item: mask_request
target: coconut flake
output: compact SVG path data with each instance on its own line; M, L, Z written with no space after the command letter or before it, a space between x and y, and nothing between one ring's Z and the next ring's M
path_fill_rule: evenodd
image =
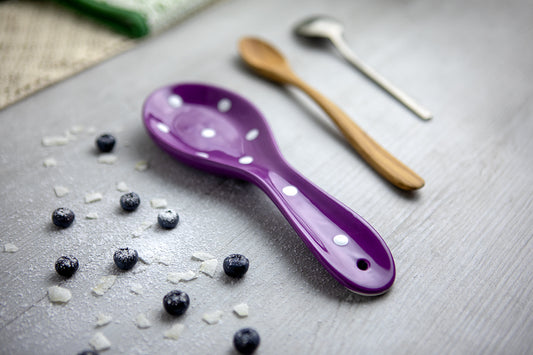
M89 212L86 216L85 218L88 219L92 220L97 219L98 219L98 214L95 212Z
M156 262L159 264L166 265L164 266L169 266L171 262L171 257L167 255L159 255L158 257L157 255Z
M213 277L215 273L217 265L217 260L215 259L211 259L209 260L203 261L200 266L199 271L211 277Z
M233 308L234 313L240 317L247 317L249 313L249 306L245 303L242 303L235 305Z
M43 160L43 166L46 167L52 167L57 166L57 160L54 158L50 157Z
M73 134L79 134L83 132L84 131L84 127L80 125L75 125L70 128L69 132Z
M102 200L103 196L101 193L97 192L95 193L86 193L85 198L85 203L91 203L96 202Z
M178 323L174 324L171 328L167 330L163 333L164 337L170 339L174 340L178 340L181 334L185 328L185 325Z
M146 266L142 265L139 265L139 266L135 268L132 272L132 273L136 275L144 272L147 270Z
M99 313L97 316L97 320L95 324L96 327L100 327L104 326L108 324L112 321L112 317L110 315L102 314L104 313Z
M60 146L68 144L69 140L69 138L65 136L46 136L42 138L42 145L46 147L53 146Z
M151 265L152 263L152 261L149 256L145 255L141 256L140 254L138 257L138 260L142 262L143 264L147 265Z
M193 260L204 261L212 259L214 259L216 258L212 255L206 252L201 252L201 251L199 252L194 252L191 257Z
M89 345L92 347L97 351L101 351L109 349L111 346L111 342L100 332L96 332L89 342Z
M69 141L74 141L78 138L76 136L72 134L68 129L64 134L65 138Z
M133 238L137 238L142 236L143 229L136 229L136 230L132 232L132 236Z
M143 288L141 284L137 283L132 283L130 286L130 291L135 294L140 295L144 294L143 293Z
M218 310L216 311L211 312L207 313L204 313L202 319L203 320L208 324L211 325L219 323L220 319L222 318L223 312L223 311Z
M72 295L70 291L68 289L57 286L53 286L48 288L48 296L50 301L54 303L66 303L71 299Z
M190 270L189 270L185 272L169 272L167 275L167 281L168 281L175 284L179 283L181 281L190 281L197 278L199 276L194 272Z
M69 130L66 130L64 133L64 137L67 138L68 141L74 141L78 138Z
M141 236L144 231L150 228L153 224L152 222L148 221L144 221L136 230L132 232L132 236L136 238Z
M152 324L151 323L143 313L139 313L141 314L138 314L135 320L135 322L136 326L140 329L145 329L151 327Z
M10 253L14 253L18 251L20 249L17 246L11 243L7 243L5 244L4 245L4 252Z
M159 198L155 198L151 200L150 201L151 207L155 209L167 208L167 203L166 199Z
M129 190L129 189L126 183L122 181L116 184L116 189L121 192L128 192Z
M135 169L138 171L144 171L148 169L148 161L144 160L143 160L136 162Z
M98 296L102 296L103 295L112 287L116 280L116 276L114 275L109 275L107 276L102 276L99 281L99 282L92 290L93 293Z
M113 154L100 154L97 159L98 163L103 164L114 164L117 160L117 156Z
M67 187L62 186L58 185L59 186L54 186L54 191L57 197L63 197L67 195L70 191Z

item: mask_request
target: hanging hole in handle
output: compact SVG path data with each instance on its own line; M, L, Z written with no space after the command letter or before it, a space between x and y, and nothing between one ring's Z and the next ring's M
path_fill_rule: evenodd
M363 271L367 270L369 267L369 262L367 260L363 259L359 259L357 262L357 268Z

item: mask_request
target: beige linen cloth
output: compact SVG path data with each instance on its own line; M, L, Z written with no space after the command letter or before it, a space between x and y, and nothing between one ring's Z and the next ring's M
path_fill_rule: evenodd
M125 50L133 46L135 41L116 33L53 2L43 1L8 1L0 3L0 109L33 93Z
M0 109L35 92L134 46L138 42L123 35L114 32L102 24L60 5L53 1L32 0L0 1ZM216 0L71 0L70 6L81 5L86 7L76 8L85 14L91 12L102 20L107 18L107 25L117 25L117 21L131 21L132 14L145 25L143 35L154 35L172 26L210 4Z

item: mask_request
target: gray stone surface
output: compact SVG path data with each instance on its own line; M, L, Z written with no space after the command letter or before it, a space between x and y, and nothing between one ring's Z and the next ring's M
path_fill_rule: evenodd
M132 50L43 91L0 112L0 247L12 242L20 249L14 253L0 252L0 354L74 354L86 348L94 333L101 332L113 343L106 354L227 354L232 353L232 335L239 328L252 325L263 336L259 354L450 353L528 353L533 345L532 263L533 89L532 4L528 1L222 1L168 32L145 41ZM235 90L250 99L266 115L286 160L314 182L367 219L383 235L395 258L398 278L391 292L374 299L353 295L338 284L313 257L277 209L259 189L247 183L206 174L180 164L157 148L144 131L140 117L143 100L153 89L171 82L202 81ZM415 193L404 193L390 186L359 158L318 108L299 92L266 82L247 71L239 61L235 43L243 35L257 35L271 41L285 53L297 73L342 108L376 140L425 178L427 186ZM295 40L289 31L293 23L316 12L331 14L346 23L347 40L362 59L434 112L434 121L422 122L356 72L329 48L319 50ZM191 260L192 252L207 251L219 260L218 274L175 285L166 280L168 273L199 269L200 262ZM245 254L251 261L249 273L239 283L226 279L220 266L224 257L233 252ZM161 302L165 293L177 287L191 296L190 310L177 320L164 313ZM181 215L179 227L169 231L157 227L157 211L149 207L151 198L165 198ZM98 164L93 139L101 132L112 132L118 139L115 164ZM111 261L115 248L127 246L137 249L150 264L140 263L130 272L118 272ZM121 180L142 197L141 207L131 215L121 211L116 183ZM42 136L60 135L75 125L94 128L94 133L82 132L64 147L42 147ZM74 254L81 264L76 276L64 281L54 273L54 261L63 254ZM61 205L75 210L76 220L70 228L58 231L50 221L51 212ZM73 298L65 305L50 304L45 290L54 284L70 289ZM117 275L115 285L99 298L90 292L103 275ZM164 339L163 333L178 321L186 326L179 340ZM219 324L209 325L202 321L202 314L218 310L225 312ZM248 303L251 315L241 319L231 313L234 304ZM112 323L97 329L95 325L99 312L113 316ZM102 192L103 200L86 205L83 196L90 192ZM135 319L142 312L153 326L138 330ZM146 221L155 223L135 239L131 234ZM149 160L149 168L142 173L133 168L139 160ZM60 184L71 191L59 199L52 188ZM130 291L132 283L143 285L142 296ZM44 158L56 158L56 167L43 167ZM98 212L98 219L84 219L89 212Z

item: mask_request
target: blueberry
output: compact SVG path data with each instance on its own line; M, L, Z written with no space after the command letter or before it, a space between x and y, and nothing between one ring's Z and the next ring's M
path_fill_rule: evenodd
M133 211L137 209L137 208L140 204L140 196L133 192L129 192L121 196L120 201L121 206L124 210L129 211Z
M58 274L62 276L69 277L71 277L78 269L79 265L78 261L76 257L69 255L71 256L62 256L58 258L55 264L55 269Z
M172 210L168 209L158 214L158 222L161 227L167 229L171 229L175 228L179 221L179 217L178 213Z
M87 350L83 351L77 354L78 355L99 355L98 352L97 352L93 350Z
M190 303L189 296L184 292L177 290L173 290L166 294L163 299L163 305L165 309L169 314L177 316L184 314L188 308Z
M247 271L249 267L249 260L244 256L240 254L232 254L225 258L223 264L223 268L226 274L231 277L239 278L243 276Z
M235 333L233 340L234 346L237 351L242 354L252 354L256 350L260 343L260 337L257 331L251 328L243 328Z
M134 267L138 260L138 253L136 250L128 248L119 248L114 254L113 258L115 263L117 267L123 270L128 270Z
M103 134L97 138L96 143L97 146L100 151L105 153L110 152L112 151L115 145L116 141L115 137L113 135L109 134Z
M59 227L66 228L70 226L73 222L75 218L75 213L74 215L73 211L67 208L59 208L55 210L54 209L52 216L52 220L54 224L55 225Z

